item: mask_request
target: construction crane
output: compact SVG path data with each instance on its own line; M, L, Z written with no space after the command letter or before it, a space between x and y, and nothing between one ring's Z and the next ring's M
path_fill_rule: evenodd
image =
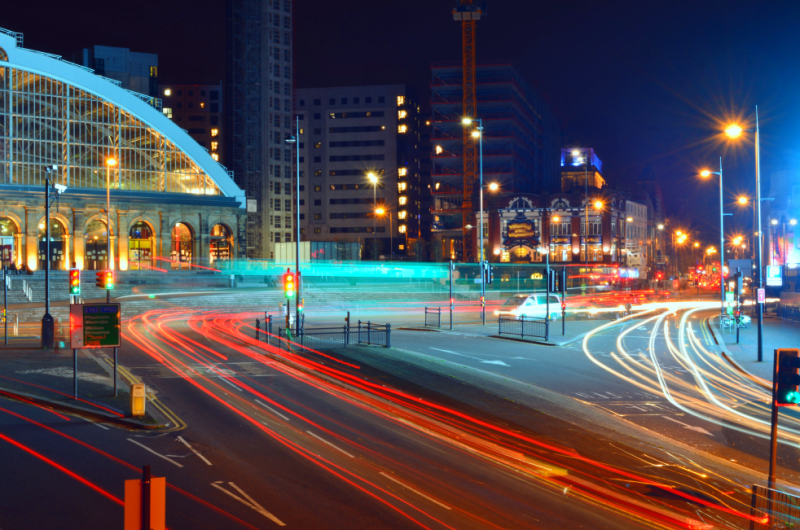
M473 194L476 176L477 158L476 139L472 134L476 126L477 113L475 47L475 32L476 22L486 15L486 4L478 4L470 0L460 0L460 4L452 10L454 20L462 22L462 44L463 66L462 70L463 90L463 118L470 118L469 122L463 124L463 169L462 242L463 262L469 262L476 261L476 255L475 234L482 238L483 227L477 227L473 205ZM478 260L484 259L481 255Z

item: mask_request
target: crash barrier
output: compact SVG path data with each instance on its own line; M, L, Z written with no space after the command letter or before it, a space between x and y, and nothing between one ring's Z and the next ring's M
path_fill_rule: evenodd
M800 518L800 497L761 486L754 485L752 489L750 530L771 530L781 528L787 529L796 527L797 522Z
M549 338L549 320L542 318L532 318L521 315L517 318L505 318L501 315L498 317L499 335L505 334L510 335L518 335L524 338L525 336L537 338L542 338L546 340Z
M425 307L425 327L434 327L441 328L441 307L433 308Z
M359 320L356 327L347 325L336 327L307 328L303 325L298 329L278 327L277 338L279 347L284 348L284 342L293 342L302 346L314 349L322 349L336 347L347 347L351 345L375 345L387 348L391 347L391 324L377 324L369 321L363 322Z

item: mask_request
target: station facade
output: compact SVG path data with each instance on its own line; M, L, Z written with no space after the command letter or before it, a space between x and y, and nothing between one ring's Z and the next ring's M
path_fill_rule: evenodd
M11 264L39 270L49 258L53 269L158 269L189 268L244 256L246 220L244 192L233 182L232 174L212 158L211 154L162 113L160 99L121 88L119 82L95 74L91 69L63 60L59 57L22 47L22 34L0 29L0 258L5 266ZM52 183L66 187L50 210L50 256L46 254L45 192L48 169ZM106 211L106 191L110 194L110 212ZM111 257L106 251L110 237Z

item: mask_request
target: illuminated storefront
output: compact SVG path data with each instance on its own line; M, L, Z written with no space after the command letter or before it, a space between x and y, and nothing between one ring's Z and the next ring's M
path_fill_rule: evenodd
M21 47L22 35L0 29L0 210L0 256L5 266L13 262L36 270L49 260L54 269L64 269L74 265L85 269L121 268L145 268L159 266L158 261L175 259L182 268L210 259L212 230L223 223L227 228L227 256L238 256L244 251L244 192L233 182L232 175L176 124L162 114L160 99L122 89L117 82L94 74L90 69ZM51 210L50 255L46 255L43 191L48 168L53 183L67 187ZM106 181L110 182L111 212L106 212Z

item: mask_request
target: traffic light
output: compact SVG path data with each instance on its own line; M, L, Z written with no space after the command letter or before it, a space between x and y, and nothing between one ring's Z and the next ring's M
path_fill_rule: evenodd
M104 271L98 271L96 274L96 286L102 289L109 290L114 290L114 274L112 270L106 270Z
M488 261L484 261L482 264L484 282L487 284L491 284L493 281L493 271L491 266Z
M548 274L548 290L551 292L557 292L557 286L556 282L557 274L555 270L549 270L547 274Z
M738 325L741 315L741 310L736 309L734 313L735 319Z
M69 295L80 296L80 270L76 268L70 268L69 271Z
M297 309L301 312L304 310L304 299L301 299Z
M295 275L291 271L287 269L287 273L284 274L284 294L286 299L294 298L296 292L295 281Z
M800 375L798 375L798 368L800 368L800 350L786 348L777 350L776 385L776 406L795 406L800 404L800 393L798 393L798 386L800 383Z

